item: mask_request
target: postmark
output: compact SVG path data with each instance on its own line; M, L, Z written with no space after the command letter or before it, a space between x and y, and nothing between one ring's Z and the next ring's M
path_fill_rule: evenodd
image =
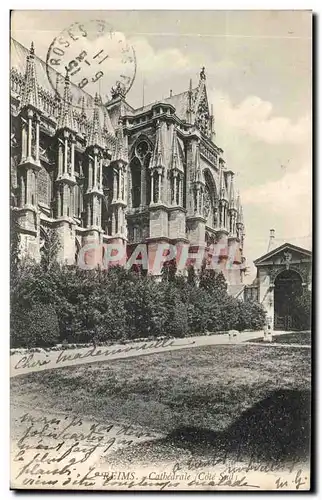
M123 33L115 31L111 25L104 20L91 20L84 23L77 22L73 23L54 38L49 47L46 59L46 71L49 82L58 97L64 100L64 78L67 71L73 89L72 94L73 98L72 105L77 108L91 108L93 104L93 96L98 93L103 103L117 95L125 96L131 88L134 82L136 74L136 55L133 47L127 40Z

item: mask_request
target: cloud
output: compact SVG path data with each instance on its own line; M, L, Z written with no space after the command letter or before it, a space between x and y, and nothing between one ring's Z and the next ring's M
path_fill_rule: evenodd
M230 128L239 130L243 135L247 135L254 139L260 140L269 144L302 144L310 142L311 130L311 121L309 115L302 116L294 122L286 117L278 116L274 116L272 103L263 100L257 96L249 96L237 105L233 105L228 95L222 92L214 90L210 94L211 100L214 102L217 120Z
M311 170L309 165L305 164L296 172L288 172L278 180L272 181L246 189L243 193L243 202L252 205L262 204L268 205L273 212L284 213L286 209L289 212L294 210L298 211L304 209L303 205L311 204Z
M311 233L312 205L312 190L311 169L309 164L303 164L297 172L288 172L278 180L269 182L244 190L242 194L243 205L245 206L245 211L251 214L253 219L252 237L256 239L256 229L261 232L264 226L268 232L267 224L276 229L277 237L289 240L300 238L298 242L300 246L305 243L300 239ZM306 243L310 241L310 237L308 237ZM256 209L257 217L254 214Z
M176 74L183 70L188 69L190 65L189 60L183 55L181 51L176 48L172 48L157 50L154 49L144 37L136 37L129 40L135 51L137 60L138 68L143 74L158 79L161 73L168 72L171 70L175 69Z

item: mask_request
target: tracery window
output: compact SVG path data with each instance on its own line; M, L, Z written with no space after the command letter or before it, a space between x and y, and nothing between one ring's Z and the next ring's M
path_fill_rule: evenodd
M151 181L149 168L151 155L151 144L143 137L136 145L134 149L134 155L130 164L131 186L132 208L137 208L140 206L144 206L149 204L151 200Z
M213 179L209 171L205 171L204 175L206 183L205 189L204 200L204 216L206 220L206 225L213 228L217 227L218 223L217 219L218 215L217 205L218 203L216 191L216 187Z

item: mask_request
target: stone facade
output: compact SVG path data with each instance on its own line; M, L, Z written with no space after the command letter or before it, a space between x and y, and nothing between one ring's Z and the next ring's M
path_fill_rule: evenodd
M246 287L245 294L247 298L257 299L260 304L262 304L267 314L268 322L276 329L292 329L292 325L286 316L292 316L292 311L285 311L282 318L278 318L278 312L280 308L279 300L276 291L280 278L288 280L290 286L298 281L300 287L311 290L312 278L312 255L310 251L285 242L285 244L273 249L266 254L254 261L257 268L257 276L252 286Z
M200 247L208 248L210 257L219 250L222 270L231 286L241 283L245 268L243 252L244 232L243 212L239 194L235 192L234 172L227 167L223 155L223 150L216 144L213 114L208 105L205 70L201 71L198 84L194 89L191 82L186 91L138 109L132 108L126 101L122 92L113 91L111 100L104 104L98 95L93 98L71 83L68 76L52 75L52 81L57 81L56 90L51 87L45 75L43 62L35 54L33 45L29 51L12 39L11 76L11 187L12 209L16 212L21 234L21 248L23 253L39 261L42 249L48 242L49 230L55 230L60 242L59 261L74 265L79 250L85 245L91 243L107 247L115 242L125 246L130 254L139 243L146 243L152 256L158 243L164 243L188 246L191 252ZM230 250L234 253L229 266L224 264L228 261ZM97 264L102 259L98 253Z

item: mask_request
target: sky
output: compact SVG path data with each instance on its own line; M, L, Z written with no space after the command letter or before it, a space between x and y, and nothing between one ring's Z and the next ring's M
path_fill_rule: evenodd
M126 99L134 108L161 99L188 89L190 77L197 87L201 67L205 67L209 103L213 104L217 145L224 149L227 166L236 172L236 183L242 197L246 230L245 253L250 270L245 282L251 282L255 275L253 260L266 253L270 229L275 228L276 246L286 241L305 248L311 249L312 227L311 219L312 189L311 115L312 111L311 50L311 13L307 11L268 11L13 11L11 21L12 36L28 48L33 40L37 55L45 60L51 41L74 22L87 22L91 19L104 20L125 40L134 47L137 65L134 83ZM104 82L103 77L100 83L100 92L104 93Z

